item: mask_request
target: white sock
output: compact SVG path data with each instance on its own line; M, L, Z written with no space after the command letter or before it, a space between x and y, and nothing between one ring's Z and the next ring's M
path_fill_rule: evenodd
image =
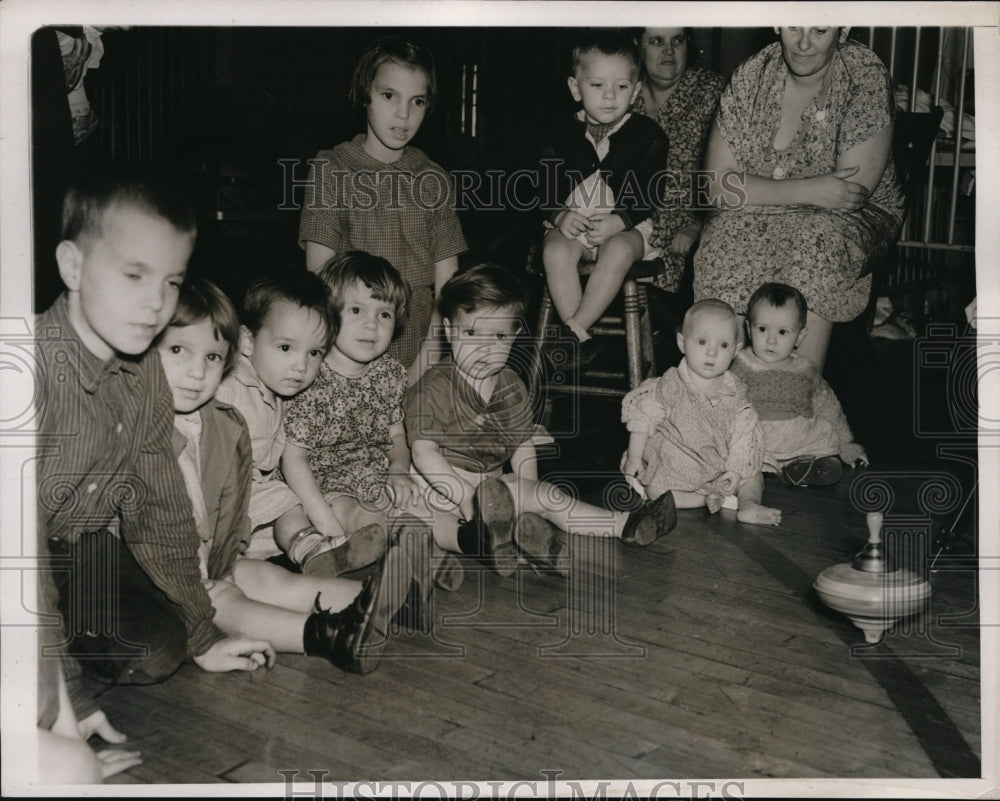
M584 328L577 322L574 319L570 318L565 324L577 337L581 343L587 341L592 338L585 328Z

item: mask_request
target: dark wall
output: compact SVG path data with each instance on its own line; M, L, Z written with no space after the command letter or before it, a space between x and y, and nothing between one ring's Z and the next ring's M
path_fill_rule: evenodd
M99 68L86 75L88 93L102 123L75 151L75 160L85 166L109 164L166 168L192 192L202 223L196 260L223 274L244 272L261 259L300 258L296 242L297 212L277 210L287 198L287 176L279 159L305 160L362 130L362 121L346 104L352 69L362 49L377 36L399 34L426 46L437 60L440 101L413 143L448 169L509 170L532 166L549 121L575 110L566 85L571 45L581 31L571 28L346 28L285 27L277 28L134 27L104 33L105 56ZM695 28L700 65L727 75L739 62L775 38L772 28ZM519 226L516 215L493 213L485 216L466 213L461 220L473 244L494 242ZM462 108L461 75L477 64L477 136L460 130ZM219 212L248 212L253 219L220 221ZM55 206L50 201L37 215L50 219ZM857 37L867 42L867 28ZM40 280L52 282L50 270Z

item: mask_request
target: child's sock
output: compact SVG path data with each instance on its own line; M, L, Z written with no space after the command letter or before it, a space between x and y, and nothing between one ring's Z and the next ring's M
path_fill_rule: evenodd
M580 325L575 319L571 318L564 323L579 340L581 342L586 342L592 338L585 328Z
M306 527L292 535L287 551L289 558L299 566L303 566L312 558L322 552L333 548L333 544L330 538L323 535L313 527Z

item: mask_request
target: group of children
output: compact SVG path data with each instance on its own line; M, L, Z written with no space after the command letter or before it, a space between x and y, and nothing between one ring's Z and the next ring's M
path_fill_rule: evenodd
M670 495L678 508L705 506L714 513L725 505L735 505L740 522L779 525L781 510L762 506L763 470L780 473L797 485L833 484L840 479L843 462L867 464L867 457L854 440L835 396L812 363L793 352L806 334L806 300L797 289L772 283L758 288L746 312L751 351L741 350L744 339L740 316L722 300L705 299L689 308L676 339L684 360L659 378L649 380L625 397L621 416L631 435L621 468L639 492L652 502ZM557 129L546 157L555 165L560 196L545 222L542 257L549 292L564 329L549 357L559 366L592 362L597 353L590 328L612 304L632 263L660 255L650 244L651 216L658 202L655 190L669 144L656 122L629 111L641 87L639 57L634 43L626 32L597 31L583 38L573 50L569 88L581 111ZM580 285L579 262L593 261L585 287Z
M764 286L753 298L746 319L753 353L742 350L741 320L724 302L703 300L688 311L678 339L684 362L626 396L622 414L631 436L622 471L639 482L647 499L637 508L613 510L590 505L539 479L531 398L507 359L524 322L526 287L511 271L487 262L457 272L457 255L466 248L451 204L419 205L407 193L422 172L447 174L408 144L434 100L436 79L428 56L413 45L385 40L368 49L357 68L352 96L366 116L366 133L330 152L319 167L330 184L338 163L394 171L393 202L367 208L327 196L307 202L300 231L307 264L255 279L237 305L215 285L186 271L195 236L194 217L181 198L150 183L81 181L67 194L57 262L67 291L36 322L41 370L38 487L39 549L54 561L41 582L41 609L62 615L65 637L45 637L60 662L42 659L44 721L55 719L62 687L83 730L120 738L94 702L93 683L146 683L165 679L188 656L206 671L253 670L274 664L275 652L306 653L360 674L373 670L394 625L426 632L433 627L433 589L456 590L464 578L463 554L476 556L507 577L523 562L565 575L570 532L647 545L675 528L677 507L707 506L713 513L735 496L742 522L778 524L781 512L762 506L762 468L811 484L827 468L819 457L800 470L800 455L864 460L829 389L811 366L792 352L804 334L805 300L790 287ZM570 88L584 109L568 139L584 163L587 143L596 144L594 164L615 161L608 178L571 192L605 198L585 215L571 203L552 217L543 250L555 299L557 276L589 251L600 264L582 297L565 292L556 302L565 323L580 339L631 261L649 251L641 229L653 200L645 195L622 209L621 176L663 161L664 135L627 113L638 84L635 58L594 41L577 48ZM369 567L364 582L343 576Z

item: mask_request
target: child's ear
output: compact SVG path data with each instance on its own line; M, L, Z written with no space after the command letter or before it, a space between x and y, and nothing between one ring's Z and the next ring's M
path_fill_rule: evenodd
M676 334L677 340L677 344L678 348L683 355L685 353L683 332L679 332Z
M249 359L252 355L254 346L254 339L253 335L247 327L243 325L240 326L239 345L239 353Z
M441 319L444 332L444 335L448 343L451 344L453 336L453 330L451 322L449 318L445 317Z
M575 76L570 76L568 79L568 83L569 89L574 101L579 102L582 100L582 95L579 88L578 82Z
M629 104L629 106L633 105L640 94L642 85L641 81L637 80L636 85L633 91Z
M76 243L69 240L62 240L58 245L55 252L58 268L61 278L67 288L71 291L79 291L82 265L84 260L82 252Z
M805 326L800 332L795 341L794 349L798 348L803 340L807 332L807 328Z
M851 27L847 26L841 28L839 34L838 43L842 45L847 41Z

